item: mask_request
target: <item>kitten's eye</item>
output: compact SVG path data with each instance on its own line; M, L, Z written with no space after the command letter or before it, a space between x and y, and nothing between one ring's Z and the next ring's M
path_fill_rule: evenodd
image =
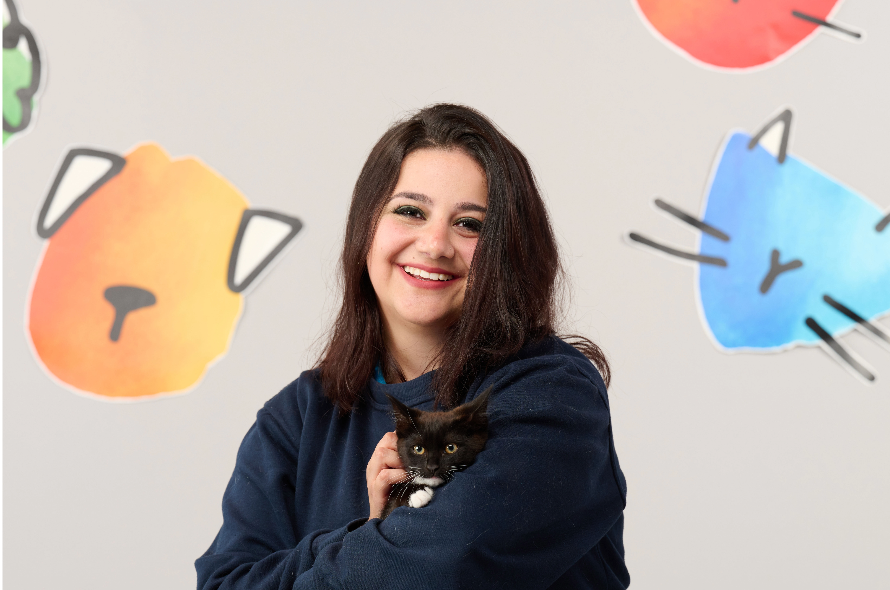
M412 449L414 453L418 455L422 455L425 451L424 447L423 447L419 445L415 445Z
M451 443L453 444L448 444L445 448L446 453L452 454L456 451L458 447L455 444Z

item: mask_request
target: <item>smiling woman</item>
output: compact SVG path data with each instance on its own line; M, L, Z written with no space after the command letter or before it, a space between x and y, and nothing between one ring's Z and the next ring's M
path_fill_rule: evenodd
M345 412L351 411L366 380L378 365L387 382L408 381L399 350L404 345L418 351L417 363L426 370L435 369L431 384L438 405L451 406L459 402L479 374L504 362L530 341L538 341L556 332L558 282L562 277L562 269L549 218L531 169L524 155L480 112L458 105L434 105L391 127L375 145L358 178L348 216L344 246L341 257L343 302L318 368L327 397ZM386 342L387 323L368 269L373 241L377 240L378 223L383 224L399 210L402 217L424 218L424 210L450 182L448 189L464 211L454 218L453 248L461 227L478 229L475 239L461 240L466 245L475 243L470 256L457 252L469 266L457 291L464 300L459 316L442 332L443 321L437 327L438 346L416 329L413 337ZM610 368L600 348L585 338L571 337L573 345L596 364L608 386ZM443 260L451 260L434 252L437 262L423 261L409 266L430 272L448 268Z
M209 550L196 563L200 588L401 588L504 587L514 589L575 588L626 588L630 580L624 563L623 520L626 486L614 449L607 395L608 363L596 344L575 335L570 344L556 336L557 286L562 270L547 213L525 156L488 120L472 108L435 104L392 126L376 144L358 178L350 206L341 261L342 305L317 368L307 371L264 405L243 442L223 503L224 524ZM484 449L426 504L399 505L380 519L395 482L413 481L399 458L390 402L412 409L448 408L485 399L488 433ZM456 441L445 439L441 451L448 454Z

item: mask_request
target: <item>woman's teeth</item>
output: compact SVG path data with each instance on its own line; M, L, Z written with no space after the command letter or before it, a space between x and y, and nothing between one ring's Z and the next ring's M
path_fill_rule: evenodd
M405 265L403 268L405 272L413 276L429 280L447 281L455 278L451 275L435 273L430 273L426 271Z

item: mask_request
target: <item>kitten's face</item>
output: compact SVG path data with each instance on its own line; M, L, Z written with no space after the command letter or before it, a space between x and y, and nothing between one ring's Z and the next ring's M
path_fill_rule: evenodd
M407 407L390 397L396 420L397 448L404 467L414 478L413 482L435 487L451 479L453 474L469 466L483 448L487 439L487 418L486 413L488 390L474 401L446 412L427 412Z

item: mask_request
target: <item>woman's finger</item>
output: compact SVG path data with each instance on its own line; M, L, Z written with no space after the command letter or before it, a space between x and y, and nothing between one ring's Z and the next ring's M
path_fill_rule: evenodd
M397 440L394 432L390 432L385 435L378 444L369 461L366 471L366 476L369 481L374 478L381 469L388 468L401 468L402 465L396 449Z

